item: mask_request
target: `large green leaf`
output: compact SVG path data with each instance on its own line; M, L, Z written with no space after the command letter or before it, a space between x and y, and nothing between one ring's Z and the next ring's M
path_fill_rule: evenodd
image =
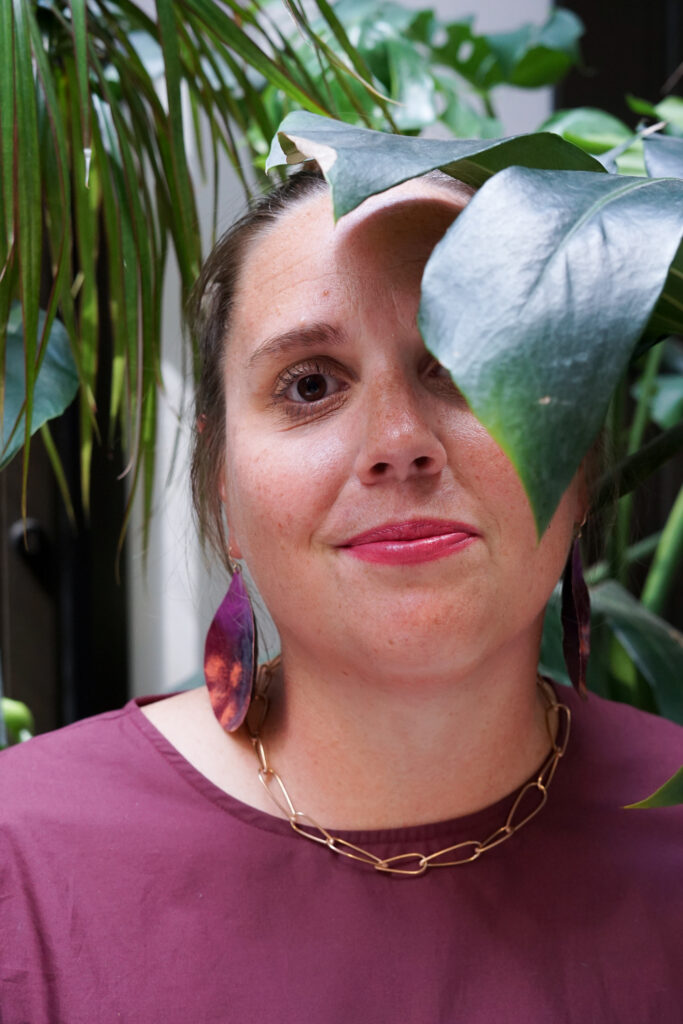
M529 496L540 533L545 529L560 499L600 429L611 395L654 308L683 233L683 181L628 178L613 175L513 168L501 172L483 186L434 251L424 274L419 321L425 343L451 374L476 415L514 463Z
M71 352L68 335L59 321L54 321L50 333L41 367L35 381L33 406L30 433L34 433L48 420L61 414L74 398L78 387L78 376ZM21 447L24 440L24 413L26 401L26 392L24 368L24 338L20 309L18 305L12 309L8 325L5 376L6 385L4 415L0 437L0 470L4 468ZM39 324L41 331L45 316L41 312Z
M651 687L661 712L668 718L683 724L683 635L670 624L648 610L619 584L612 579L594 588L591 593L591 601L595 612L604 615L618 639Z
M285 118L273 142L267 163L267 170L284 163L293 164L312 159L317 160L331 186L335 216L340 217L349 212L370 196L438 167L474 187L479 187L495 173L512 164L535 168L604 171L598 161L554 134L540 133L493 140L433 140L393 135L356 127L303 111L296 111Z
M648 174L654 177L683 177L683 138L654 134L644 139L644 159Z

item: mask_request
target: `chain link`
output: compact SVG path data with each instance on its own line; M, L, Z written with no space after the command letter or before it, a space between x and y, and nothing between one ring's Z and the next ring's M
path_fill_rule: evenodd
M282 778L270 764L261 734L268 712L268 685L279 663L278 658L259 670L259 688L253 699L245 725L258 761L258 776L270 799L298 835L326 847L338 855L370 866L381 873L416 878L432 868L452 867L474 862L483 854L507 841L538 814L547 802L549 789L559 761L565 752L570 732L571 712L566 705L558 701L550 684L539 676L536 682L546 702L546 724L551 743L551 751L536 776L520 789L503 824L483 840L465 840L430 854L411 852L383 858L333 834L304 812L297 810ZM529 803L529 793L536 801L530 808L524 805Z

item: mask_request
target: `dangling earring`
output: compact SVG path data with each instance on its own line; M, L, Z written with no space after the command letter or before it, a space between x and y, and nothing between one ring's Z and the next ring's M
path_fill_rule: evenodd
M573 686L585 700L587 696L586 675L588 658L590 653L590 598L583 574L580 545L581 529L575 538L564 570L562 587L561 617L563 633L563 652L568 674Z
M232 578L229 588L212 621L206 638L204 660L204 673L214 714L221 725L228 732L236 731L244 720L252 697L257 661L256 631L252 607L240 568L230 559Z

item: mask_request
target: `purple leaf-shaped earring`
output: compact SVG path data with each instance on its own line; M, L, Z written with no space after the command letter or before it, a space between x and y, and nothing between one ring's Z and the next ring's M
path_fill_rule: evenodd
M588 658L590 653L590 598L583 574L579 537L575 537L563 574L561 617L563 633L563 653L569 677L574 687L582 697L587 698L586 674Z
M214 714L221 725L228 732L236 731L245 719L252 695L257 660L255 623L250 599L240 569L235 567L230 586L213 619L206 638L204 660L204 673Z

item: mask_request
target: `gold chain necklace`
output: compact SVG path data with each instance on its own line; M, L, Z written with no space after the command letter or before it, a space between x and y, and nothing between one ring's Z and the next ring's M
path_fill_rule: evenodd
M549 788L559 761L565 751L570 733L571 711L565 704L558 702L553 689L547 681L538 676L537 684L546 702L545 715L552 750L535 777L526 783L517 794L503 824L483 840L465 840L430 854L415 852L382 858L331 833L303 811L296 810L285 784L278 772L270 764L261 734L268 712L267 690L278 660L262 666L259 672L261 685L254 696L245 725L259 763L258 776L271 800L288 821L294 831L305 838L326 847L337 854L368 865L380 872L395 875L416 877L425 873L429 868L450 867L473 862L483 854L505 842L535 817L546 803ZM531 809L519 810L529 792L537 799ZM553 731L553 718L558 725Z

